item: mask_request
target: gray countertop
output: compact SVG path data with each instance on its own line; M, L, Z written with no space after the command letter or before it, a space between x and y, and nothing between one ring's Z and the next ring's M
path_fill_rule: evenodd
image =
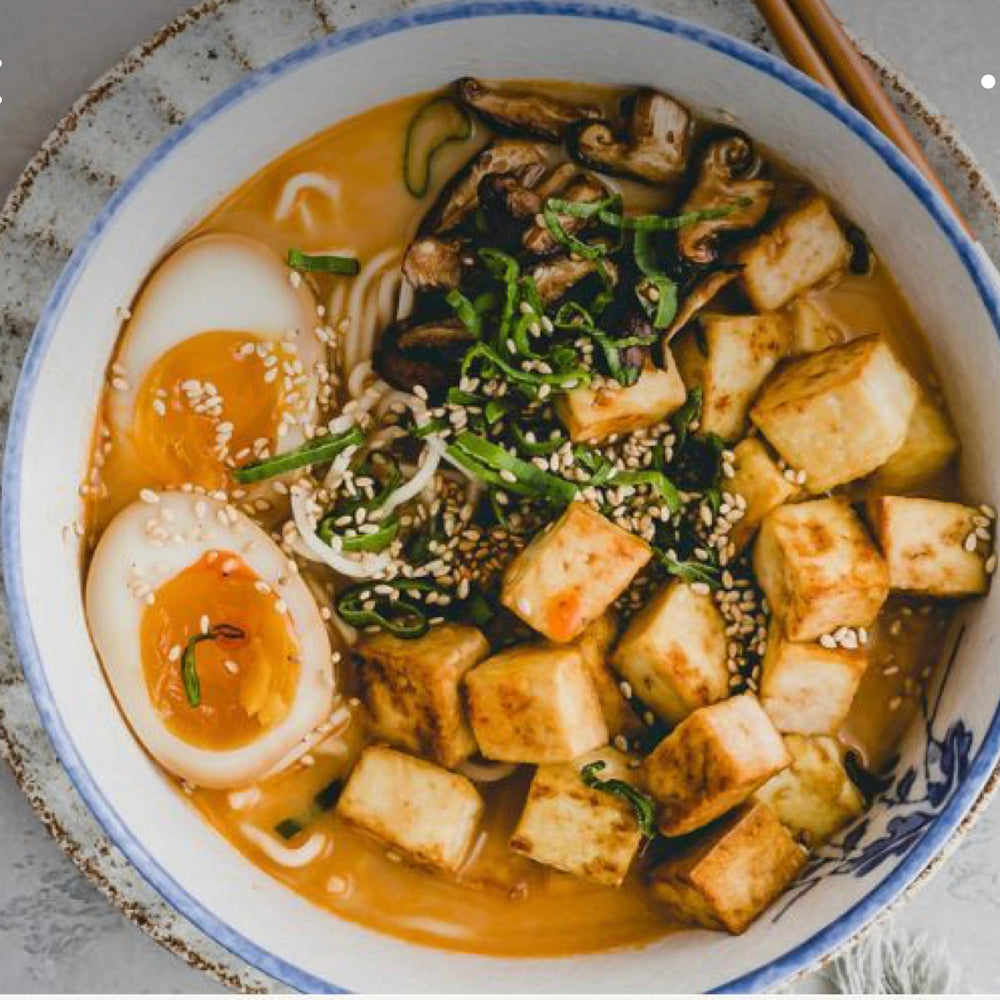
M6 768L0 765L0 963L3 992L210 992L219 987L152 942L94 890L39 824ZM101 74L135 45L188 6L188 0L0 0L0 198L68 106ZM1000 79L1000 4L995 0L831 0L850 30L863 35L917 85L957 127L986 170L1000 180L1000 86L987 92L979 82L988 72ZM902 906L893 919L905 928L926 931L946 945L963 972L966 987L976 992L1000 992L1000 951L995 945L1000 909L1000 803L997 799L932 882ZM741 4L750 0L714 0Z

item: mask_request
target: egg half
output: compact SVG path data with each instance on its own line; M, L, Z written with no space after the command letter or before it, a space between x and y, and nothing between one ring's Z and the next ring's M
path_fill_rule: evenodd
M107 419L116 440L131 448L149 483L164 488L189 484L213 491L230 488L232 467L301 445L317 415L320 364L325 350L316 336L316 304L307 284L293 276L279 256L266 245L248 237L221 233L198 236L177 248L156 268L134 303L111 372Z
M151 755L168 771L200 787L239 788L271 772L329 715L335 690L329 634L312 593L275 543L260 527L233 507L189 492L145 493L143 499L122 510L106 529L95 551L86 582L86 612L92 636L115 695L131 727Z

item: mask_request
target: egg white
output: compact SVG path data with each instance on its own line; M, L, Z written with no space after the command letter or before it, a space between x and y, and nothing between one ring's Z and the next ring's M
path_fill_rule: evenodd
M138 739L165 769L197 786L212 788L242 787L273 770L329 716L333 700L334 682L329 633L309 588L269 536L250 519L230 506L193 493L163 492L155 502L137 501L118 514L105 531L93 556L86 584L86 611L92 637L117 700ZM151 702L142 666L140 627L147 595L213 550L233 552L284 601L300 655L299 674L293 701L286 716L244 747L214 751L192 745L170 731Z
M220 330L244 332L260 340L293 344L308 381L298 389L302 401L294 413L307 424L314 423L318 412L317 364L324 360L325 348L315 334L318 324L315 300L306 281L292 282L284 261L264 243L242 235L215 233L193 238L175 250L158 265L134 302L117 357L113 385L120 386L109 395L108 418L113 430L120 434L132 428L138 396L145 377L160 358L177 345L202 333ZM277 445L283 451L299 446L306 439L300 424L293 424Z

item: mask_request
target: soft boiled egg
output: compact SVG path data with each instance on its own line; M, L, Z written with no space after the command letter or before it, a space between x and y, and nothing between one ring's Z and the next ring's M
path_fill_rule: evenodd
M189 484L211 491L229 489L231 468L302 444L315 420L324 347L316 337L316 304L306 282L299 280L272 249L249 237L221 233L200 236L181 245L158 266L136 299L111 371L107 418L116 440L133 449L149 483L164 488Z
M194 493L144 491L142 498L119 513L105 531L95 551L86 583L86 614L95 645L120 706L140 741L165 769L195 785L212 788L242 787L277 768L330 714L334 689L331 647L325 624L309 588L266 532L233 507Z

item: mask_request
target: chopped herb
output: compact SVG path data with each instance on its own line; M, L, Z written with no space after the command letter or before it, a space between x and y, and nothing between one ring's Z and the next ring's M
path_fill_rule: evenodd
M653 549L658 561L668 574L677 577L686 583L702 583L716 590L720 585L720 575L717 567L709 563L686 559L677 559L662 551Z
M359 584L346 589L337 597L336 606L338 615L350 626L361 629L372 627L389 632L399 638L413 639L422 637L430 629L426 610L409 595L432 592L441 593L441 587L428 581L399 579L393 581L392 586L401 596L394 597L373 594L370 584Z
M181 675L188 704L192 707L198 707L201 703L201 688L196 661L196 648L199 643L207 641L216 641L221 638L232 641L236 641L246 638L246 633L242 628L226 623L220 623L206 632L193 635L187 640L181 659Z
M457 289L453 289L446 295L446 301L455 311L456 315L473 337L477 339L482 335L482 317L475 304Z
M583 782L589 787L615 795L627 801L634 809L640 830L645 837L652 839L657 836L656 819L656 809L653 800L630 784L620 779L600 779L595 775L606 768L606 761L596 760L584 766L580 772Z
M296 449L268 458L248 463L234 470L232 476L239 484L248 484L257 482L301 468L330 461L349 447L364 444L364 435L358 427L353 427L346 431L338 434L329 434L314 438Z
M287 254L287 262L290 268L303 272L310 272L349 276L358 275L360 268L359 261L355 258L332 255L312 255L291 247Z

